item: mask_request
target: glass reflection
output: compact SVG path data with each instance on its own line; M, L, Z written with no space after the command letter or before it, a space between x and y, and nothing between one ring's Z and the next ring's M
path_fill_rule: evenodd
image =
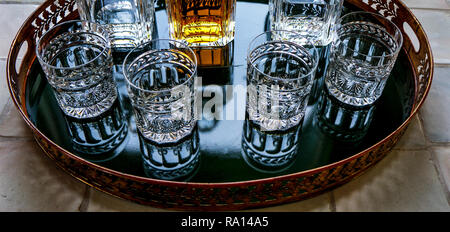
M148 177L166 180L172 180L185 181L191 178L198 168L199 164L200 151L199 146L199 136L197 127L195 127L192 133L176 143L157 144L144 138L139 133L140 148L142 155L144 171Z
M118 154L119 154L121 149L117 149L124 141L128 133L127 121L119 100L116 100L112 107L107 111L97 117L86 119L78 119L66 116L65 117L67 127L72 139L72 148L82 157L95 162L101 162L109 160L113 158Z
M298 154L300 133L302 123L286 131L265 131L258 125L249 120L247 116L244 122L242 141L242 155L247 164L254 169L258 171L267 173L276 172L280 172L290 167Z
M325 87L319 99L317 106L317 111L313 123L319 127L322 132L336 140L343 142L360 142L366 135L370 126L376 106L373 105L358 107L346 104L341 102L331 95Z

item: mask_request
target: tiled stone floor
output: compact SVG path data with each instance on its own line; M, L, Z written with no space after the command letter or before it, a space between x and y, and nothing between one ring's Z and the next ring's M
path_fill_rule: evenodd
M406 0L405 3L411 8L426 30L431 43L436 63L434 82L427 100L418 115L414 119L407 132L400 142L389 156L360 177L349 183L330 192L308 200L264 209L250 210L254 211L440 211L450 211L450 75L450 0ZM57 168L52 161L45 156L34 142L27 127L19 116L9 97L5 79L6 58L12 39L22 23L42 0L0 0L0 22L2 22L2 32L0 38L0 211L165 211L160 209L140 205L113 197L88 187Z

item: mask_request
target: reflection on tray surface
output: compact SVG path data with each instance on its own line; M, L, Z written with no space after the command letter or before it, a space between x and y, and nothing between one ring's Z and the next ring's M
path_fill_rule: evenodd
M317 107L317 111L314 117L314 122L322 131L324 133L339 141L346 142L358 142L362 140L367 133L373 117L375 109L375 105L371 105L359 107L349 105L341 102L331 95L325 87L322 91Z
M142 153L144 172L149 177L166 180L187 180L194 173L198 166L200 153L198 130L196 126L191 134L184 138L181 142L166 144L157 144L145 139L139 133L140 148Z
M286 131L274 132L268 132L261 130L260 126L255 124L247 118L244 123L242 141L242 154L245 161L254 169L263 172L278 172L288 168L290 164L292 164L298 153L301 123L298 125Z
M202 182L218 182L243 181L278 176L308 170L339 161L365 149L394 131L409 115L410 110L402 111L413 102L398 100L404 95L413 98L414 83L407 78L412 75L405 54L394 68L396 78L390 78L375 113L375 107L350 107L341 103L324 91L318 91L319 100L315 101L311 100L304 118L300 124L283 132L278 131L268 132L243 117L236 120L221 120L216 118L216 109L209 114L205 110L192 133L177 143L165 144L156 144L142 138L137 132L122 72L123 56L114 54L114 76L120 95L121 104L116 101L111 109L97 117L85 120L79 120L64 116L62 112L49 110L54 107L58 107L49 90L49 86L38 63L34 63L27 81L27 108L30 118L42 133L55 143L81 157L116 171L135 175L167 180ZM239 61L252 36L261 33L264 28L261 21L261 25L251 26L252 30L246 31L246 27L238 26L241 32L233 43L217 50L209 49L196 50L199 62L213 67L200 67L197 75L202 77L203 83L201 90L203 107L216 96L215 92L225 93L236 89L245 91L247 70L245 62ZM222 107L229 106L236 102L236 113L245 111L245 100L239 101L236 96L224 94ZM318 68L325 72L327 63L323 62ZM322 47L323 57L327 55L328 47ZM159 32L165 31L168 25L159 26ZM211 95L205 97L205 91L210 91ZM319 90L324 81L320 80ZM323 79L323 75L319 75L318 79ZM355 144L350 149L348 144ZM403 93L410 92L412 96ZM234 57L234 53L241 55ZM389 118L384 117L389 113Z
M112 152L125 140L128 130L127 123L119 100L116 100L112 107L98 117L86 119L78 119L67 116L65 116L66 124L69 132L72 138L73 149L81 154L81 156L93 161L104 161L113 158L120 151Z
M190 173L183 177L179 171L166 172L166 176L155 177L155 173L152 178L161 178L175 180L184 180L188 178L195 182L215 182L249 180L293 173L322 166L340 160L358 152L368 145L372 144L397 125L392 123L391 119L402 113L397 101L384 101L379 103L377 111L379 114L391 112L389 123L385 122L385 118L381 116L376 116L375 112L369 111L375 117L372 124L378 120L376 124L385 123L386 127L370 127L370 132L363 138L363 144L349 150L345 149L348 142L341 142L321 128L317 122L319 118L326 126L334 125L338 109L346 107L335 103L332 98L323 97L320 101L322 107L310 106L315 109L305 115L314 120L305 120L302 127L296 130L301 130L301 139L295 137L292 130L288 130L285 135L278 133L266 133L255 128L248 121L234 120L208 120L207 114L202 120L198 121L198 136L205 138L202 142L206 147L196 147L202 155L193 153L193 157L200 156L192 161L194 168L191 172L185 168L185 172ZM101 162L102 166L125 173L143 176L151 176L152 172L144 171L137 131L133 127L133 117L131 117L122 133L129 125L127 139L110 152L87 155L72 149L75 154L90 161L100 162L109 158L109 162ZM292 150L297 149L290 162L286 161L270 166L265 166L252 161L247 156L243 156L242 148L243 144L257 152L266 152L266 147L260 149L255 139L245 138L242 134L246 130L256 136L265 137L265 144L272 143L278 139L280 145L279 149L285 156L289 158L288 143ZM63 141L57 138L65 134L66 127L50 130L51 120L58 120L58 117L54 118L48 117L45 109L57 104L53 101L44 100L52 98L51 92L46 88L40 97L43 101L38 102L37 110L28 110L41 130L54 141ZM229 74L231 79L227 80L220 75L211 75L218 72L212 71L203 77L204 86L215 85L221 88L229 83L244 83L246 67L235 67L233 72L223 71ZM120 77L121 68L115 69L119 92L126 92ZM95 150L99 147L95 145L106 144L107 137L103 137L106 141L91 144L83 149ZM122 94L121 99L124 107L130 111L126 96ZM100 128L90 121L84 121L87 128ZM80 122L68 119L67 125L78 123L78 128L82 128ZM79 138L68 136L63 140L68 140L71 144ZM335 114L326 116L325 111L334 109ZM239 136L236 140L223 138L230 135ZM218 144L225 150L210 150ZM394 94L395 88L387 88L389 94ZM276 147L272 144L269 150L273 154ZM240 133L229 132L239 127ZM85 130L75 130L72 134L83 132ZM122 125L126 124L127 119L123 119ZM224 99L226 103L234 99ZM198 165L201 158L203 165ZM336 130L340 127L329 127ZM211 99L205 98L205 103ZM350 126L348 123L340 126ZM56 112L63 118L63 114ZM364 129L360 134L364 135ZM119 155L114 156L118 151ZM328 109L327 105L332 108ZM219 134L223 136L215 136Z

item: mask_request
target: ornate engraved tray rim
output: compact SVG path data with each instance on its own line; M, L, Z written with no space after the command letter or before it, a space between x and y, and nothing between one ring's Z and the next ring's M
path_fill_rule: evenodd
M164 208L196 210L232 210L267 206L295 201L315 196L347 182L360 175L387 155L404 133L408 125L423 103L430 89L433 75L434 63L430 45L427 36L417 19L407 7L400 0L348 0L347 2L360 8L365 11L378 12L389 18L398 25L404 21L412 28L420 43L420 51L415 51L412 41L407 37L403 27L399 27L402 31L405 37L403 48L411 64L415 78L415 94L413 107L410 115L396 130L380 141L363 151L347 158L327 165L295 173L268 178L234 182L212 183L181 182L153 179L120 172L92 163L73 154L56 144L39 131L28 117L25 102L25 87L30 70L35 58L35 38L40 35L61 20L75 18L75 1L56 0L44 2L23 24L12 43L7 62L7 81L11 96L22 117L33 132L35 139L46 155L55 160L57 165L74 177L87 184L106 193L143 204ZM21 47L24 42L28 44L27 51L23 57L19 72L16 71L16 62ZM369 160L366 164L360 164L361 160ZM326 182L330 178L336 181Z

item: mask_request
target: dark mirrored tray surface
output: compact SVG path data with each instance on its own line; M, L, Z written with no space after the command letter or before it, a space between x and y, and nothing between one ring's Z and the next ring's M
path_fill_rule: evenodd
M313 169L345 159L374 145L393 132L410 116L414 97L414 82L412 70L405 51L402 51L388 81L386 88L375 109L372 122L367 134L360 143L342 142L321 127L317 120L317 102L309 106L302 126L285 132L269 133L262 132L243 120L200 120L197 125L198 137L188 144L198 144L199 149L198 160L189 174L173 180L203 183L218 183L253 180L284 175ZM115 77L122 96L122 106L126 121L127 134L117 127L119 137L124 136L123 140L114 151L103 154L82 154L74 149L73 137L71 136L69 127L74 124L95 127L96 121L106 120L101 118L86 121L74 122L67 119L59 109L48 84L37 61L32 65L26 87L26 105L30 120L48 138L66 150L97 165L123 173L144 177L150 177L144 170L138 134L134 122L121 70L121 54L116 54ZM247 47L251 38L266 30L268 5L261 3L238 2L236 14L236 34L233 46L233 63L230 67L199 68L199 75L203 77L203 90L214 88L226 89L230 86L246 86L246 60ZM292 160L281 168L258 167L246 158L242 151L244 127L256 137L260 143L267 143L265 148L260 148L266 152L284 152L284 148L295 150ZM168 38L167 17L164 10L158 10L156 14L157 24L157 33L160 38ZM239 99L234 96L224 96L224 109L228 106L237 107L236 112L245 112L245 99ZM178 146L181 150L186 140L170 146L156 146L159 150L169 150ZM111 112L104 117L113 118L115 113ZM339 105L330 98L330 104ZM203 104L210 98L203 97ZM276 145L281 141L289 144Z

